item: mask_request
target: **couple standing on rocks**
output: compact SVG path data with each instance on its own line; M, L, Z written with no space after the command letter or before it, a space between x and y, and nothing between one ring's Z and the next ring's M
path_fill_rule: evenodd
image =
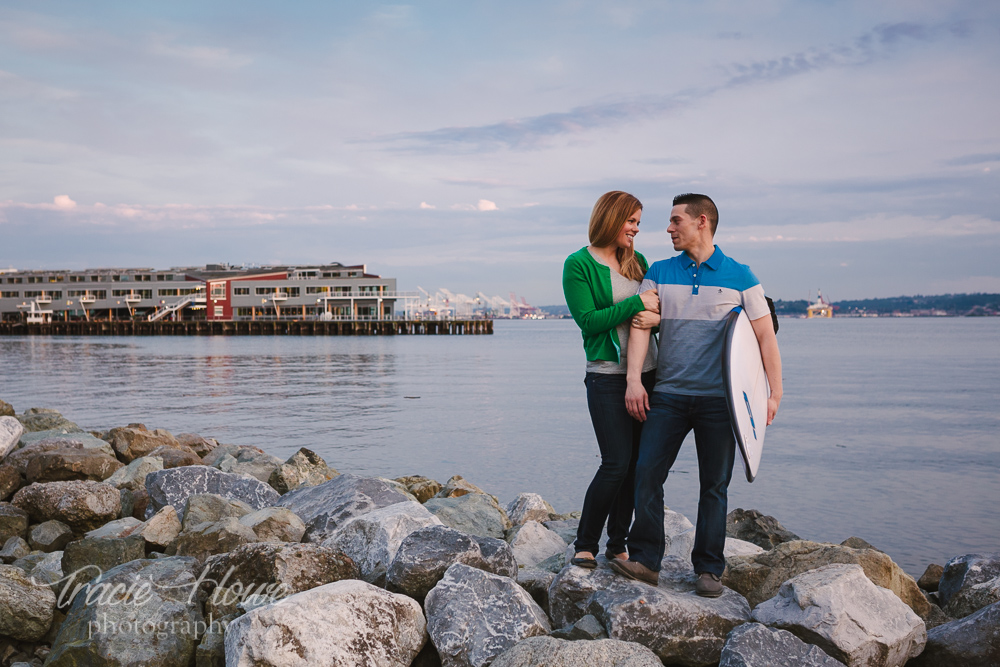
M771 424L782 398L781 360L768 305L760 283L749 268L728 257L713 243L719 213L712 199L699 193L675 196L667 230L678 255L649 265L632 244L641 220L642 204L631 194L615 191L604 194L596 203L589 222L589 245L569 256L564 264L563 287L569 310L582 331L587 360L586 375L587 400L602 459L585 497L572 564L594 569L601 533L606 520L608 541L605 554L613 571L630 578L656 585L665 549L663 486L686 435L694 429L699 466L700 494L692 560L699 596L716 597L722 594L728 489L735 459L735 444L720 367L726 316L737 306L744 308L752 323L770 385L766 424ZM650 336L659 328L658 344L650 346Z

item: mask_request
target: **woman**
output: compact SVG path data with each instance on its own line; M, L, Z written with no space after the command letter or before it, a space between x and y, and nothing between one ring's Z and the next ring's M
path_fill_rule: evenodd
M640 201L629 193L615 191L604 194L595 205L589 223L590 245L570 255L564 264L563 285L566 301L572 315L582 332L587 361L585 381L589 408L602 459L601 464L586 493L572 563L594 569L602 530L607 520L607 557L627 559L626 539L634 508L633 482L642 424L629 415L625 407L627 338L632 317L640 328L651 328L659 325L659 300L654 290L637 295L639 285L648 267L645 257L633 250L633 238L638 232L642 210ZM643 367L642 381L648 392L652 392L656 363L656 345L650 345Z

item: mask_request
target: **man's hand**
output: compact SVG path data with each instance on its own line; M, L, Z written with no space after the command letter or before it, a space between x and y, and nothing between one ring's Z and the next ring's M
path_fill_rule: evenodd
M635 419L641 422L646 421L646 413L649 408L649 401L647 392L641 382L629 383L627 385L625 397L626 407L630 415Z
M777 413L781 401L781 397L780 395L776 397L773 390L767 401L767 420L766 424L769 426L773 421Z
M659 314L651 311L646 310L638 313L633 317L630 323L633 328L640 329L651 329L659 326L661 321Z

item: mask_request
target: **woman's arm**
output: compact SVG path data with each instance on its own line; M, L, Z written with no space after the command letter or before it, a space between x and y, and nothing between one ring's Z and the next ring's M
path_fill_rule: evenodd
M593 289L580 263L569 258L564 265L563 280L564 294L570 311L575 321L585 334L591 335L611 330L637 313L646 309L642 295L636 295L607 308L598 308L594 300Z

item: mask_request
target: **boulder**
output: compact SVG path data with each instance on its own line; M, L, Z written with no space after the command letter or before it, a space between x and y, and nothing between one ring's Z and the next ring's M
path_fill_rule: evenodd
M405 596L391 593L361 581L345 580L325 585L290 596L276 603L253 609L230 624L225 635L226 664L230 667L274 667L290 665L315 665L409 667L426 641L426 624L418 603Z
M724 550L724 555L727 559L732 557L739 556L756 555L764 552L764 549L755 544L734 538L727 537L725 541Z
M143 520L147 518L149 502L149 495L144 487L136 490L120 489L120 495L122 499L123 513L127 505L131 504L132 510L128 515Z
M96 449L64 448L43 452L33 457L27 464L25 476L28 483L73 480L84 480L103 481L124 465L115 458L111 457Z
M21 436L21 448L11 453L5 461L15 464L23 476L26 471L26 467L31 458L42 452L57 449L75 448L100 451L108 456L115 457L115 452L108 442L95 437L89 433L81 432L44 431L33 433L26 433Z
M32 527L28 539L32 549L47 553L61 551L74 537L72 528L61 521L55 520L49 520Z
M756 509L745 510L738 507L727 515L726 530L727 536L750 542L768 551L781 543L802 539L786 529L773 516L764 515Z
M768 626L787 630L809 643L817 645L828 654L851 667L900 667L923 650L927 635L923 621L892 592L872 583L861 566L856 564L833 564L799 574L782 584L777 595L757 606L753 612L753 620Z
M505 507L505 511L513 525L519 525L530 521L543 522L551 520L556 513L552 506L537 493L521 493Z
M139 458L159 458L162 462L162 469L167 469L185 466L198 465L203 465L202 459L192 450L178 444L176 447L166 445L162 445L156 448L143 457Z
M270 486L255 479L223 472L203 466L188 466L152 472L146 476L145 484L149 497L149 504L146 510L148 517L166 505L183 508L187 498L193 495L210 493L220 495L226 498L243 501L253 509L258 509L275 504L279 496Z
M579 528L580 519L568 519L566 520L555 520L542 522L542 525L556 533L569 545L573 545L577 537L577 533Z
M577 667L584 664L590 667L661 667L662 663L651 650L641 645L612 639L604 639L596 641L571 641L550 637L532 637L519 642L496 658L492 663L493 667Z
M519 568L517 574L517 583L529 593L534 601L543 609L549 609L548 589L552 582L555 578L556 574L550 571L536 568ZM565 638L575 639L577 637L562 637Z
M1000 602L996 602L963 618L936 627L928 631L926 647L921 655L907 663L907 667L995 667L1000 664Z
M883 551L875 547L870 543L862 538L856 536L852 536L841 542L841 546L845 546L856 549L871 549L881 551Z
M229 498L213 493L205 493L188 496L184 504L184 509L181 519L183 528L187 529L205 523L214 523L229 517L238 519L251 513L255 510L244 502L234 498Z
M14 416L0 416L0 461L3 461L6 456L17 446L24 431L23 425Z
M511 568L500 567L499 572L494 569L494 563L487 561L476 538L443 525L432 525L415 530L404 538L386 572L386 586L390 591L403 593L421 602L425 599L426 595L444 575L445 571L454 563L461 563L508 577Z
M424 503L428 500L436 495L442 489L442 485L438 482L432 479L422 476L415 475L396 478L395 481L404 485L413 496L417 498L418 502Z
M699 597L694 593L696 578L688 562L669 556L664 559L657 588L617 576L606 588L595 590L589 597L586 610L600 621L612 639L634 642L647 646L666 664L701 666L716 665L728 633L735 627L750 620L750 607L741 595L727 588L719 598Z
M360 575L357 565L348 557L333 549L312 543L298 544L254 543L241 546L230 552L211 557L206 564L206 581L215 588L210 598L212 605L233 605L244 600L248 595L265 594L276 599L345 579L357 579Z
M545 613L517 583L511 579L486 572L457 562L448 568L444 576L426 596L427 629L444 667L479 667L490 664L496 657L525 638L550 633L551 626Z
M561 554L566 550L566 544L558 534L546 528L540 522L530 520L511 531L507 539L511 546L516 560L519 566L533 566L553 556Z
M136 532L139 528L143 526L144 522L129 516L108 523L101 527L87 532L84 537L115 538L126 537Z
M120 538L85 537L68 543L63 551L61 567L67 578L66 586L69 591L122 564L145 558L145 543L141 535L131 535Z
M61 563L63 552L58 551L51 553L34 553L15 561L13 565L23 570L35 585L47 585L55 595L58 595L63 585L63 575Z
M194 667L225 667L225 631L229 624L239 616L235 613L218 617L211 617L206 610L206 619L207 629L196 649Z
M1000 553L968 554L953 558L946 563L939 583L938 592L940 603L944 611L954 618L960 618L1000 600Z
M200 457L204 457L215 448L219 444L213 439L207 439L197 434L181 433L174 436L182 448L188 448Z
M506 515L488 495L472 493L454 497L442 498L437 496L425 502L424 507L437 516L445 525L470 534L503 539L507 530L511 527L510 522Z
M928 565L923 574L917 581L918 586L923 590L930 592L934 592L938 591L939 584L943 574L944 569L941 565L932 563Z
M150 455L153 451L162 446L173 448L179 448L180 444L168 431L159 429L149 432L143 424L132 424L125 427L119 427L111 429L108 434L108 440L119 458L124 462L128 463L138 458Z
M859 564L874 584L890 590L923 619L929 619L932 612L931 606L911 576L906 573L883 552L871 549L853 549L849 547L805 541L793 541L780 544L772 550L755 555L727 558L727 569L723 577L723 584L743 594L753 607L775 596L783 583L800 574L830 564Z
M181 531L176 540L176 556L190 556L202 561L213 555L231 551L242 545L259 541L252 529L242 524L235 517L228 517L213 523L199 523Z
M17 420L23 425L25 432L37 432L58 430L68 432L82 432L81 428L74 423L66 419L57 411L45 408L29 408L24 414L17 416Z
M464 479L462 476L455 475L446 482L441 489L435 496L437 498L454 498L469 494L475 494L486 495L493 499L494 504L499 508L499 502L496 497L488 494L480 488Z
M241 450L245 448L249 448L261 453L263 453L262 449L251 446L244 446L232 444L219 444L206 454L202 455L204 465L216 467L223 458L230 456L235 459Z
M550 636L560 639L564 639L573 641L584 640L599 640L608 638L606 630L597 618L589 614L581 618L572 625L553 631Z
M146 542L147 551L164 551L174 545L182 529L182 524L173 506L168 505L160 510L144 522L142 528L137 531Z
M29 554L31 550L28 544L23 538L16 536L12 536L5 542L0 550L0 562L7 564L11 564L15 561Z
M323 458L311 450L305 448L301 448L276 469L269 478L268 483L282 495L301 486L315 486L338 476L339 472L328 466Z
M26 511L33 520L39 522L55 519L67 524L76 532L81 533L95 528L119 517L121 508L121 502L118 490L106 483L93 481L76 480L32 484L19 490L12 500L13 504Z
M746 623L735 628L730 632L722 651L719 667L842 667L843 663L829 656L818 647L808 644L786 630L773 629L758 623Z
M301 542L305 532L305 524L296 514L286 507L267 507L241 517L240 522L252 529L260 541L269 542Z
M140 490L145 490L145 480L148 474L164 469L162 458L148 456L135 459L126 466L119 469L104 481L119 489Z
M414 495L410 493L407 487L393 479L378 477L378 479L382 481L398 492L402 494L410 501L419 503L418 499Z
M282 460L254 448L241 447L235 457L229 456L223 457L213 466L224 472L249 475L267 484L272 474L282 466Z
M387 569L394 559L402 541L416 530L430 526L442 525L440 521L416 501L407 501L374 510L346 521L339 525L322 544L343 553L352 559L359 567L362 579L379 586L385 586Z
M26 537L29 522L29 518L27 512L9 503L0 502L0 544L5 543L11 536Z
M473 535L471 537L478 543L482 556L486 563L485 570L501 576L516 579L518 574L518 567L511 548L508 543L503 540L489 537Z
M0 416L6 416L15 417L16 413L12 405L0 399Z
M300 487L283 495L273 505L289 508L302 519L306 526L305 541L321 542L331 535L339 525L349 519L377 509L409 500L380 480L344 474L316 486Z
M608 587L622 578L609 569L604 555L599 555L597 569L587 569L573 566L567 567L560 571L549 586L548 595L549 603L548 612L554 626L559 627L570 626L588 613L590 599L595 592Z
M100 667L169 667L192 664L199 634L205 629L200 600L195 594L200 567L196 559L175 557L155 560L136 560L113 568L75 597L55 640L46 664L50 667L77 667L81 665Z
M5 500L18 490L24 484L24 480L14 465L8 463L0 464L0 501Z
M17 641L36 642L44 637L52 625L56 603L56 597L49 587L36 585L22 569L11 565L0 565L0 636L9 637Z

